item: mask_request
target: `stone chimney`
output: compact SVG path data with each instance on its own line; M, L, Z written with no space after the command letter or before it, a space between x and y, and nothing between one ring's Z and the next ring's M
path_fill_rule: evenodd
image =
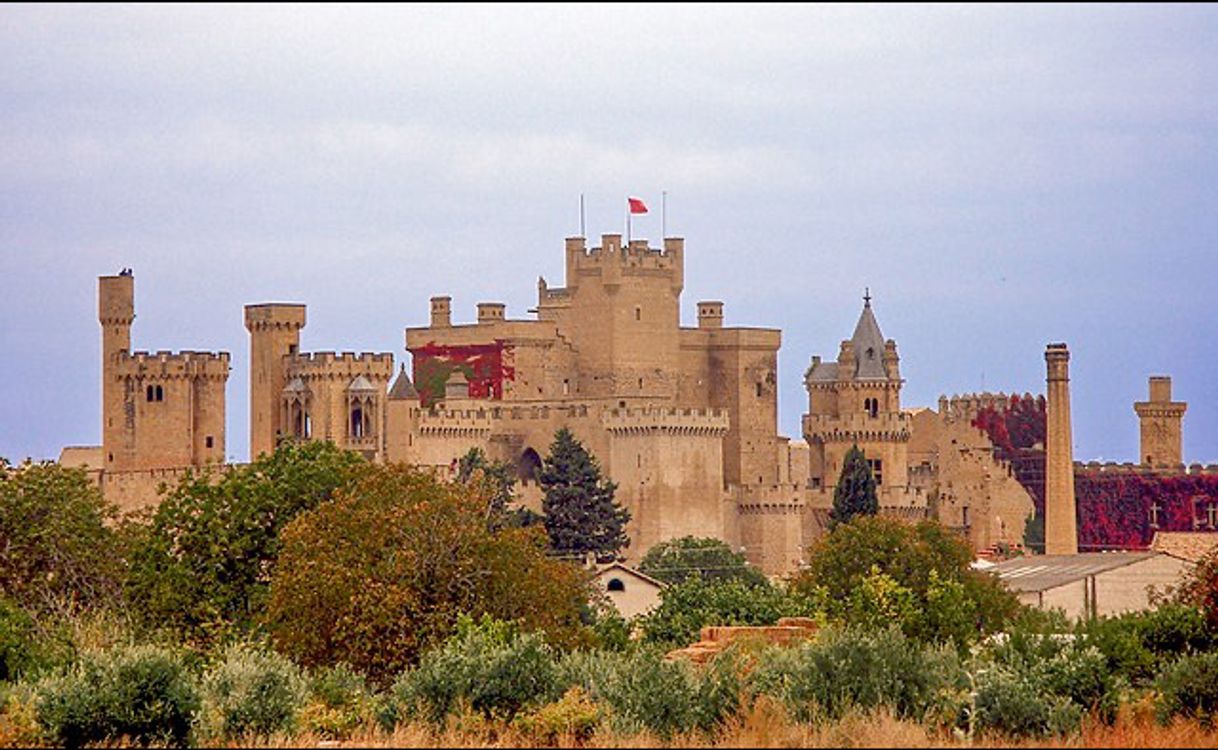
M451 297L445 296L431 297L431 327L451 327Z
M1072 435L1068 367L1069 355L1066 343L1048 344L1045 353L1047 368L1047 421L1045 493L1045 553L1049 555L1072 555L1078 553L1077 525L1072 446Z

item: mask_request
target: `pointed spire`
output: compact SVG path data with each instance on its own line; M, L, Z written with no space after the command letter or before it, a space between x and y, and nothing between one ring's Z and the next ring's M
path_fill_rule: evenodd
M388 394L388 398L392 400L411 399L418 399L419 395L406 373L404 363L402 363L400 371Z
M864 296L864 307L852 336L853 348L857 360L856 379L886 379L887 375L882 361L885 350L885 342L871 306L871 297L868 288Z

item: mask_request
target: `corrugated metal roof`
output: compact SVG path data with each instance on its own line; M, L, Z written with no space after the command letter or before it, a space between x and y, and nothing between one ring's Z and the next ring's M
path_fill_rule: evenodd
M996 575L1014 592L1032 592L1043 591L1080 580L1090 576L1119 568L1154 557L1160 553L1152 552L1103 552L1072 555L1039 555L1022 557L1002 562L986 571Z

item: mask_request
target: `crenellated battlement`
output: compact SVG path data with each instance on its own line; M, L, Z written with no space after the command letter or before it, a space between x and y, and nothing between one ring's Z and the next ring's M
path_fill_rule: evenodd
M894 412L872 417L864 413L853 413L837 416L806 414L801 418L804 436L812 436L825 442L908 441L910 437L912 424L912 416L904 412Z
M394 373L394 356L390 353L356 352L342 352L325 351L283 355L289 377L295 376L310 377L353 377L364 374L388 380Z
M1032 393L1023 394L1000 392L982 392L978 393L955 394L950 397L943 395L939 397L939 410L940 418L946 421L973 421L984 409L1004 410L1010 405L1012 398L1029 399L1037 398Z
M601 425L613 435L636 434L661 431L684 434L725 435L730 425L728 413L725 409L620 408L611 408L601 414Z
M1111 474L1137 474L1149 476L1161 476L1165 474L1194 476L1209 475L1218 475L1218 464L1203 465L1199 463L1194 463L1186 465L1181 463L1174 466L1150 466L1128 462L1074 461L1074 468L1076 473Z
M116 374L120 377L159 378L192 377L227 379L230 369L230 354L226 352L215 352L184 350L177 352L163 350L155 352L141 351L129 353L123 353L116 364Z
M661 248L650 247L646 240L634 240L624 244L620 234L604 234L599 247L588 248L584 237L569 237L566 242L566 290L578 286L580 275L591 273L600 274L602 283L609 284L619 283L621 276L649 276L672 277L672 283L679 288L683 283L683 260L684 238L665 238ZM559 296L560 290L544 289L541 297Z

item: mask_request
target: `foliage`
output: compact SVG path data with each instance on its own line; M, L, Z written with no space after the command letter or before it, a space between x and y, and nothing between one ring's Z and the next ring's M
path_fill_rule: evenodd
M38 655L39 645L36 639L33 619L23 610L7 598L0 598L0 682L12 681L24 675L37 666L39 660Z
M602 718L603 710L579 687L572 687L557 701L520 714L513 720L512 725L532 741L547 747L556 747L563 738L576 743L585 743L591 738Z
M661 542L650 548L639 563L638 569L643 573L670 584L680 583L695 575L705 581L739 580L744 583L758 585L766 583L766 578L759 570L749 565L743 554L732 551L730 547L720 539L688 536Z
M580 632L579 607L587 599L585 575L578 567L546 557L546 541L539 529L506 528L492 532L485 523L485 498L473 487L440 481L430 474L404 466L372 466L358 485L292 522L282 533L283 550L272 581L267 623L277 646L309 668L344 661L382 685L414 663L425 649L441 644L453 631L459 614L484 615L519 622L523 630L543 630L557 643L568 642Z
M481 448L473 447L458 460L456 479L460 482L478 487L488 499L486 513L488 525L494 528L504 525L512 514L508 510L515 496L515 468L507 463L498 461L490 462Z
M198 692L182 658L178 653L159 646L141 645L88 654L75 666L41 681L36 687L38 721L55 743L69 747L78 747L86 743L115 741L126 736L144 746L152 743L185 746L190 732L192 715L199 706Z
M624 652L572 652L559 663L559 684L565 687L578 687L595 701L609 706L609 724L618 732L635 732L646 729L665 737L696 728L710 732L739 711L739 670L729 655L721 656L705 668L697 669L684 660L670 662L663 659L661 652L650 647Z
M38 721L36 695L28 683L19 683L11 686L0 683L0 748L15 747L32 747L47 744L42 728Z
M247 466L234 467L219 475L206 471L188 474L162 501L149 524L133 544L132 565L127 584L128 597L146 625L172 625L192 639L211 640L234 624L239 630L255 624L264 610L269 581L280 551L279 531L296 516L330 499L336 491L351 484L368 464L357 454L321 441L300 444L285 440L271 455L265 455Z
M614 500L617 484L603 477L598 462L565 427L556 433L548 456L544 459L539 481L544 492L543 509L546 530L553 549L560 554L582 556L587 552L616 553L630 543L625 530L631 514Z
M875 480L864 453L854 444L844 457L841 473L834 492L833 505L830 514L830 529L839 524L847 523L859 516L875 516L878 512L879 506Z
M862 517L838 526L808 549L808 566L792 580L792 590L807 595L820 591L830 619L846 624L898 624L909 635L925 642L950 641L962 648L982 635L1002 628L1019 609L1018 601L991 575L970 569L972 554L967 542L936 521L924 521L914 526L882 517Z
M1218 640L1218 547L1215 547L1199 561L1187 574L1177 593L1178 601L1199 608L1204 614L1209 631L1215 635L1215 640Z
M358 727L370 720L375 706L375 699L363 676L344 663L340 663L317 671L309 680L309 702L302 710L299 716L299 723L305 731L336 739L346 738Z
M1034 676L1002 667L996 667L980 672L976 682L974 728L981 732L993 732L1014 737L1029 736L1063 735L1077 730L1082 718L1082 708L1066 698L1048 694L1037 685Z
M1165 721L1172 716L1183 714L1195 717L1206 726L1212 726L1218 714L1218 650L1205 653L1187 655L1167 665L1156 681L1159 698L1158 712L1161 720Z
M554 654L538 633L522 634L511 624L485 616L477 623L467 616L462 616L457 623L457 632L440 647L425 654L417 667L405 673L393 684L393 697L400 717L420 718L438 726L462 704L486 717L510 721L524 708L545 703L557 695L556 672Z
M816 616L819 611L817 596L790 592L781 587L769 584L751 585L735 580L708 583L699 578L691 578L683 583L666 587L660 593L660 605L639 618L644 640L649 643L673 647L691 644L703 625L774 625L781 616Z
M1207 651L1214 645L1213 637L1207 629L1203 613L1195 607L1166 601L1155 609L1081 621L1076 628L1078 636L1083 644L1097 648L1106 657L1108 670L1135 685L1148 684L1168 661L1179 656Z
M596 648L614 651L621 651L630 647L633 630L632 623L623 618L611 601L605 596L589 605L584 619L591 627L593 644Z
M28 461L14 468L0 458L0 594L29 612L46 612L60 609L75 610L80 606L112 601L117 593L122 570L114 534L106 524L117 517L116 507L104 501L98 487L82 468L66 468L53 462L32 463Z
M431 343L411 350L414 361L415 382L423 407L430 407L438 401L444 401L445 386L452 371L461 370L467 379L469 398L502 400L504 382L514 380L515 371L511 363L512 347L499 341L490 344L446 345Z
M202 709L200 723L204 734L211 738L237 739L249 735L267 736L273 733L293 729L296 717L307 697L307 684L299 668L289 660L279 654L244 643L236 643L227 648L221 661L204 675L202 686Z
M956 654L952 650L913 643L895 627L881 630L849 628L824 630L816 639L793 649L770 648L766 651L751 677L750 686L753 693L781 700L795 719L801 721L839 718L850 709L870 710L888 708L901 717L910 717L921 720L938 711L940 703L959 691L965 682L965 673Z

